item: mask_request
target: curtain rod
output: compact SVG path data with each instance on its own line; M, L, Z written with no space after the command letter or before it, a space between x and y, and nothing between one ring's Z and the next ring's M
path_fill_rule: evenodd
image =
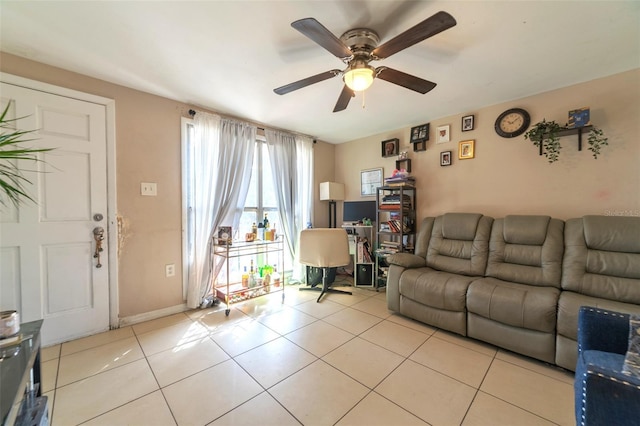
M196 114L197 112L193 109L189 109L188 112L192 119ZM257 129L264 131L265 131L265 128L261 127L257 127ZM317 142L318 141L314 138L311 139L313 139L313 143L316 144ZM306 135L298 133L297 134L309 137L311 136L307 135ZM288 131L291 133L295 133L297 132L292 132Z

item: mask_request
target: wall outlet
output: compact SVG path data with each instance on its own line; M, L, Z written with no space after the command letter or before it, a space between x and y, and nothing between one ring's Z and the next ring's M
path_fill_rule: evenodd
M175 264L166 264L165 267L165 276L167 277L171 277L175 276Z
M155 183L143 182L141 184L141 195L146 196L156 196L157 194L157 184Z

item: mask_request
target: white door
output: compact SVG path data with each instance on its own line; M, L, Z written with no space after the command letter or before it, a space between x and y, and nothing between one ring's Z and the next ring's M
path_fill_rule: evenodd
M58 343L109 329L109 278L107 201L106 106L0 82L0 105L3 109L10 102L10 116L24 118L17 121L18 128L24 130L37 129L26 146L55 149L38 155L43 161L38 164L22 162L19 166L32 183L28 192L37 203L25 202L18 208L0 206L0 308L19 310L22 322L44 319L42 335L44 345ZM103 250L98 258L94 257L96 246L93 230L97 227L104 228Z

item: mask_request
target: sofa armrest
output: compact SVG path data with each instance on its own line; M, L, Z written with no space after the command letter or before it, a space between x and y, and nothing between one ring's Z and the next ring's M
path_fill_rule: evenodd
M629 315L622 313L586 306L582 306L579 311L578 324L578 349L579 353L590 350L603 351L625 355L628 348L629 330Z
M414 254L410 253L397 253L387 256L386 261L391 265L395 265L400 266L406 268L417 268L426 266L426 258L418 256Z
M578 373L582 377L576 377L576 423L580 425L602 425L606 424L615 425L632 424L640 418L640 379L624 375L619 371L603 366L589 363Z

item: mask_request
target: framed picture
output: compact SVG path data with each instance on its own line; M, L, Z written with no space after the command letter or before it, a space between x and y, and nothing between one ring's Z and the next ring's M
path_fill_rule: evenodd
M398 155L399 149L399 139L396 138L382 141L381 146L382 157L389 157Z
M220 226L218 229L218 245L232 245L232 227L230 226Z
M411 128L411 132L410 143L417 143L429 140L429 127L430 127L429 123L418 126Z
M361 170L361 196L376 196L376 189L381 186L383 182L383 168L374 168L374 169Z
M584 107L579 109L569 111L568 128L577 128L586 126L591 125L590 118L590 111L589 107Z
M400 159L396 161L396 169L399 170L405 169L404 170L409 173L411 172L411 159L405 158L404 159Z
M469 131L474 129L474 115L468 115L462 117L462 131Z
M426 151L426 141L421 141L423 142L418 142L413 144L413 151L416 152L422 151Z
M442 126L437 127L437 143L442 143L449 142L450 140L450 125L446 125Z
M444 151L440 153L440 165L443 166L450 166L452 163L452 157L451 159L452 152L450 151Z
M474 158L475 154L475 140L467 140L465 141L460 141L458 151L458 159L469 159Z

